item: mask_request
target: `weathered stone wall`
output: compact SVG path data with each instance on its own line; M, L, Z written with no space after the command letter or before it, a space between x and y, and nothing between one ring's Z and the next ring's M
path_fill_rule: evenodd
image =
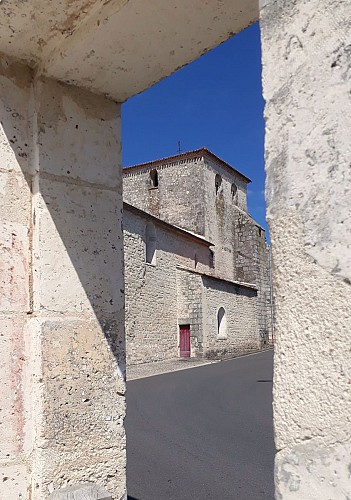
M257 259L253 258L253 253L257 245L257 225L247 213L246 188L246 182L233 170L231 174L221 163L207 158L200 158L175 161L157 167L159 184L157 188L150 188L150 172L154 167L146 166L125 171L123 181L124 197L125 201L168 222L198 233L213 242L215 246L215 271L217 275L230 280L240 280L254 283L257 279ZM216 174L221 176L222 181L217 193L215 183ZM232 189L234 183L237 189L233 196Z
M351 498L350 466L351 444L350 338L351 324L351 251L350 185L351 181L350 154L351 107L350 94L351 48L351 3L347 0L276 0L262 2L261 27L263 50L263 81L266 123L267 214L272 242L275 318L274 418L276 446L279 451L276 458L276 498L285 500L307 498L315 500Z
M205 236L210 239L215 238L219 240L216 225L209 226L208 218L213 215L208 209L209 202L213 207L216 199L215 176L217 172L222 178L222 184L219 190L221 194L217 199L225 198L225 202L227 206L237 205L242 211L247 211L246 192L246 183L233 171L231 175L227 169L214 160L210 162L210 169L208 165L209 160L200 156L193 158L176 160L153 167L145 165L135 169L128 169L124 171L123 180L124 200L129 203L166 221ZM158 188L152 188L150 182L150 172L154 167L158 171ZM236 194L232 196L231 187L234 182L238 188ZM222 211L218 218L225 215ZM225 234L221 234L222 239Z
M204 172L205 194L204 200L205 220L205 236L214 242L215 264L216 274L224 278L231 280L245 280L249 282L251 277L238 274L237 269L238 263L236 257L237 253L236 248L240 235L238 231L238 217L246 215L246 183L236 176L234 172L231 176L226 169L220 166L217 162L211 161L206 158L203 167ZM221 185L217 191L215 183L216 175L220 175L222 179ZM237 187L237 193L233 196L231 188L234 182ZM252 257L248 251L248 266Z
M126 208L124 214L125 271L127 363L133 364L175 358L179 355L179 325L189 324L191 336L191 356L201 356L210 348L209 357L217 357L258 348L259 329L257 321L257 291L238 286L205 276L212 272L208 247L202 243L185 237L175 229L162 227L158 222L147 215L138 215ZM229 321L236 321L229 329L228 339L217 342L216 329L217 313L220 306L227 308ZM146 264L146 227L152 220L155 225L156 233L156 259L154 264ZM206 339L209 324L211 333ZM207 293L211 300L206 301ZM204 281L206 285L206 295L204 287Z
M247 213L246 184L234 170L231 174L221 163L206 157L193 160L184 160L167 164L157 169L159 174L159 185L157 189L150 189L149 170L142 169L142 174L129 173L125 175L124 180L125 198L146 211L150 210L149 200L157 197L159 201L157 215L171 223L198 232L214 243L215 261L215 274L229 280L237 280L260 284L262 280L262 273L266 272L265 260L258 257L265 249L264 232ZM216 173L221 176L222 181L217 193L215 183ZM236 194L231 193L233 183L237 188ZM135 174L138 182L133 185ZM140 177L144 178L141 183Z
M30 331L28 314L31 310L31 293L30 284L31 266L29 233L31 218L31 190L29 182L31 139L29 124L29 109L31 74L27 68L1 57L0 62L1 117L0 138L0 146L1 162L0 166L1 206L0 215L1 233L1 286L0 305L1 357L0 368L1 372L0 455L0 498L26 498L26 492L31 483L30 466L26 460L32 449L32 437L34 429L25 430L25 419L33 415L31 399L34 395L31 385L31 367L28 362L30 354Z
M123 196L125 201L168 222L199 234L204 235L204 196L203 173L203 160L199 157L192 161L182 160L157 166L159 184L157 188L152 188L150 182L150 171L154 167L142 167L136 170L124 171L123 180Z
M157 166L147 165L124 171L124 200L140 208L164 219L173 224L198 232L214 243L214 268L211 273L224 279L256 284L258 288L257 300L258 328L262 345L267 345L271 336L270 289L269 271L267 266L265 233L247 213L246 182L235 170L229 171L227 167L209 155L196 158L176 159ZM150 172L153 168L157 168L159 184L157 188L150 188ZM216 177L220 176L220 185L216 187Z
M203 309L203 292L202 279L201 275L190 272L188 270L177 268L177 302L178 324L182 325L190 324L191 357L202 356L203 354L203 316L205 312Z
M204 352L205 356L211 359L229 357L236 354L258 349L260 345L259 339L257 319L257 293L255 290L238 286L215 279L207 277L203 277L204 295L204 335L205 339L204 344ZM227 328L227 339L218 339L218 329L217 318L218 312L221 307L225 309Z
M124 375L124 313L121 214L122 203L120 158L119 107L104 98L47 80L34 80L28 69L6 58L0 58L0 89L2 97L0 148L2 264L1 271L2 290L0 306L2 405L0 425L1 453L0 498L46 500L54 489L81 482L91 481L107 488L115 499L119 500L125 492Z
M133 364L178 357L178 348L177 275L177 265L203 272L210 272L210 254L207 246L194 240L185 239L180 234L163 228L155 223L156 235L156 265L145 263L146 225L150 220L125 210L124 216L125 267L127 363ZM185 312L183 308L181 317L184 318Z
M236 280L242 281L248 283L254 283L258 285L258 275L259 271L258 264L258 247L259 229L256 223L246 214L233 207L232 212L232 228L233 261L234 275Z
M270 277L269 256L265 239L265 233L248 215L241 212L234 216L235 235L234 242L234 267L236 274L236 280L248 283L253 283L258 287L257 296L257 306L259 333L261 344L262 346L269 345L272 333L271 300L271 295L270 291L271 283Z
M218 163L206 159L204 174L206 186L205 222L206 226L205 235L214 242L215 262L215 271L216 275L226 279L255 284L258 288L257 299L257 306L259 333L262 345L268 344L271 330L270 299L270 279L266 252L265 231L247 214L246 197L246 183L235 176L229 175L226 169L220 167ZM216 194L215 177L217 173L222 176L222 185ZM234 181L238 187L237 196L233 196L231 188Z
M272 315L273 307L272 301L271 278L270 246L264 241L258 240L259 271L259 280L258 303L260 331L261 346L267 346L273 344L273 331L274 325L273 323L274 319Z

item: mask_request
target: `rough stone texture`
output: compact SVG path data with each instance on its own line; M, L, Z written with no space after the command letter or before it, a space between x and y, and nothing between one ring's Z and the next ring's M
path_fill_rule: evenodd
M225 279L256 283L258 276L258 259L254 254L257 250L258 226L247 213L246 188L247 183L238 172L213 158L202 149L184 158L182 156L158 161L156 166L148 164L124 170L123 177L123 196L126 201L171 223L202 235L214 243L216 273ZM157 168L159 184L157 189L150 189L150 170ZM217 193L215 182L216 175L220 175L222 180ZM231 188L234 183L238 189L234 197ZM265 250L264 232L261 228L263 246Z
M124 306L121 214L122 208L120 162L119 107L103 98L47 80L34 80L29 69L5 58L0 58L0 85L3 106L0 138L1 240L2 257L1 261L0 340L2 349L1 370L3 404L0 423L0 441L5 444L0 454L0 498L44 500L56 489L81 482L91 481L107 488L114 499L119 500L125 491L125 436L123 427L125 379L124 340L123 336Z
M49 500L113 500L111 495L104 489L92 483L86 483L61 489L54 492L50 495Z
M254 331L251 345L255 344L258 336L262 346L268 344L272 337L272 325L269 262L264 230L256 224L247 212L246 187L249 180L209 152L205 148L166 159L125 169L123 179L125 201L171 223L202 235L214 244L214 262L210 273L226 280L256 284L258 289L255 297L258 320L254 323L259 335ZM202 311L200 295L201 286L197 284L198 278L181 273L177 276L183 299L178 298L178 314L183 323L192 325L191 331L192 351L197 354L204 354L203 335L200 328ZM150 171L157 169L158 177L158 188L151 187ZM217 191L215 183L218 174L221 179ZM184 299L188 294L189 298L185 305Z
M2 444L0 454L0 497L18 499L27 497L29 466L24 459L24 454L30 454L31 448L25 433L28 378L26 339L28 339L28 314L31 302L30 275L31 258L29 250L30 242L28 236L31 214L31 193L27 175L29 169L28 154L30 143L30 134L28 124L28 103L30 96L30 70L17 64L15 68L10 66L9 62L1 58L0 65L1 118L0 135L0 183L1 265L0 329L1 357L0 366L1 382L0 440ZM11 73L22 69L19 82ZM17 157L24 166L22 171Z
M135 208L125 204L124 221L126 313L127 364L135 364L176 358L179 354L179 325L190 325L191 357L206 356L213 358L218 358L258 349L260 345L260 330L258 322L258 308L261 303L257 299L257 289L253 286L240 285L218 278L211 279L211 275L217 276L217 268L210 253L209 246L201 237L182 232L173 225L162 225L162 221L144 212L135 213ZM147 227L151 220L156 229L156 257L153 264L146 263ZM230 326L226 340L218 340L217 315L220 307L225 307ZM183 209L170 204L167 208L170 214L172 207L178 215ZM250 240L256 250L255 234ZM185 202L182 221L186 218ZM256 257L252 255L257 267L259 263ZM141 190L141 200L145 193ZM144 196L147 204L148 195ZM250 228L255 226L252 222Z
M40 74L81 87L102 95L107 95L120 102L146 89L242 30L258 19L258 0L222 0L215 2L199 0L181 0L165 2L161 0L144 1L140 0L75 0L61 0L55 3L36 0L29 2L15 0L1 4L0 33L0 51L26 62L30 66L39 70Z
M26 496L28 490L27 489L26 479L29 473L27 465L22 461L18 460L18 462L14 461L2 461L2 466L0 470L0 481L2 481L1 488L1 497L5 499L9 499L20 500L29 498L29 496Z
M289 499L294 500L297 498L301 499L322 500L339 499L348 500L350 497L350 465L351 447L349 443L344 443L327 446L321 440L318 442L309 442L295 446L291 452L285 450L278 453L276 464L276 482L277 486L276 495L276 500Z
M157 167L159 185L157 189L150 188L150 171L154 167L147 166L129 170L124 168L123 179L123 196L125 201L170 223L200 234L205 233L204 220L203 195L204 196L202 158L198 154L192 161L182 160L164 164ZM193 197L189 204L189 196Z
M238 280L245 282L258 283L263 279L260 275L262 266L267 267L264 259L260 260L258 255L266 252L264 232L247 213L246 186L248 181L239 173L203 150L199 150L195 153L158 161L156 165L147 164L124 170L123 180L124 200L166 221L202 235L214 243L216 273L225 279ZM150 170L157 168L159 184L157 189L150 189ZM220 175L222 180L217 194L215 184L216 175ZM232 190L233 183L238 189L233 197Z
M266 153L268 216L272 244L275 309L275 338L274 413L276 444L279 451L276 461L276 486L278 498L346 499L351 497L351 483L346 470L350 461L351 410L350 375L351 370L350 341L351 322L350 251L351 220L349 212L351 103L350 97L351 39L351 4L347 1L316 0L308 1L268 1L261 11L261 27L263 47L263 79L266 104Z
M203 294L202 279L201 275L190 272L184 269L179 268L176 270L177 282L177 309L178 323L185 325L190 324L191 357L202 356L204 353L204 330L203 326L207 312L203 306Z
M268 183L267 195L272 238L278 342L276 360L275 403L276 435L281 451L279 457L295 446L323 448L318 440L322 437L331 471L341 456L337 448L348 445L350 412L345 373L349 372L350 276L350 215L347 211L350 180L349 152L350 108L350 1L344 0L262 0L262 17L264 90L267 106L266 148ZM4 2L0 49L50 74L123 99L149 86L255 20L258 1L222 2L178 2L106 2L57 3L54 9L51 2ZM4 498L37 497L35 481L32 489L24 470L30 464L34 429L38 422L30 417L40 415L40 370L41 364L39 335L28 335L28 316L40 323L41 312L64 321L65 311L40 311L36 275L40 267L38 259L38 217L27 205L36 206L40 185L35 172L41 145L37 140L36 100L30 100L29 70L2 59L0 83L5 105L2 115L1 138L1 187L7 189L0 218L5 237L4 255L15 233L15 263L21 262L18 275L12 271L6 258L2 280L6 294L0 320L10 329L5 337L3 391L10 395L3 413L19 431L13 432L1 468L3 479L1 494ZM348 497L346 482L341 477L333 491L336 498ZM6 378L14 345L16 362L11 382ZM79 157L84 156L84 166L88 161L83 142ZM95 321L84 301L85 314ZM301 492L307 483L304 478L299 487ZM316 498L323 498L321 485ZM63 157L66 144L58 151ZM23 179L33 190L32 197ZM106 302L103 293L97 302ZM320 415L333 415L322 421ZM69 183L67 173L61 181ZM97 143L105 140L100 134ZM78 313L70 311L75 320ZM302 464L298 472L306 471Z
M236 354L245 352L256 351L260 348L257 308L257 292L251 289L238 286L208 277L203 277L204 293L204 308L206 311L204 329L205 343L204 350L207 358L212 359L230 357ZM217 315L220 306L225 309L227 327L226 330L226 338L218 338Z
M184 238L180 233L172 229L166 230L155 222L157 245L155 265L145 263L145 254L146 224L151 221L146 217L138 216L126 209L124 213L125 270L127 362L132 364L149 361L155 361L174 358L178 356L178 342L177 285L177 264L190 269L195 269L195 253L198 272L210 271L210 254L208 245L194 239Z
M210 159L206 159L204 163L205 199L205 234L215 245L215 255L216 269L219 276L229 279L256 284L258 289L257 298L257 305L259 336L262 344L267 344L271 335L272 323L266 301L270 302L270 295L266 293L270 288L269 269L267 263L267 250L264 231L250 216L247 212L246 184L236 176L231 174L218 163ZM214 178L216 173L222 176L222 183L217 195L214 187ZM232 186L234 182L238 189L234 197L232 193Z

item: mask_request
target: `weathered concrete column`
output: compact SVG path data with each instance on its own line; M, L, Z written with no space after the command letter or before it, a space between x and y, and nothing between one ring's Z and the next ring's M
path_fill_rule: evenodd
M121 214L120 127L119 106L113 102L85 91L48 80L35 80L29 69L3 57L0 61L1 123L0 147L1 225L1 313L0 317L1 353L0 476L0 498L42 500L55 490L70 485L91 482L103 487L119 500L125 494L125 439L123 420L125 414L123 280Z
M351 318L351 228L350 201L351 175L351 3L347 0L267 0L261 5L261 25L263 48L263 80L266 105L266 153L268 214L273 254L273 270L276 316L276 341L274 387L274 421L277 452L276 463L276 497L283 499L309 499L313 500L344 499L351 497L350 465L351 447L351 365L350 346Z

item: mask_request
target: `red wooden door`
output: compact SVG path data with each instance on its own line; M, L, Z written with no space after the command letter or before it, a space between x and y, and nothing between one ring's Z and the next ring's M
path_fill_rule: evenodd
M190 357L190 325L180 325L180 356L183 357Z

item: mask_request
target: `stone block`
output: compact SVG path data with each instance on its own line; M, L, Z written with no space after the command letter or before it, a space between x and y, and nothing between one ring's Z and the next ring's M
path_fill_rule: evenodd
M0 310L7 313L16 311L28 312L30 299L30 279L29 264L28 260L29 256L29 248L28 231L27 227L19 224L13 223L0 222L0 247L2 255L0 269L0 284L1 288L0 301Z
M120 105L100 96L57 82L46 80L39 88L38 134L41 147L39 151L39 159L40 171L48 174L82 180L87 182L106 186L110 189L122 190L122 180L119 169L121 160L120 125Z
M0 319L0 348L1 352L0 363L1 393L0 434L0 440L1 444L0 457L1 461L7 461L16 459L23 452L25 416L24 405L24 385L23 376L25 361L24 343L25 341L25 326L27 318L24 316L2 316Z
M351 443L339 443L332 445L322 445L319 440L311 440L305 443L301 443L289 450L284 449L277 454L275 470L277 489L276 499L293 500L307 499L314 500L347 499L351 497L350 467Z
M82 484L71 486L54 491L49 497L49 500L113 500L113 497L103 488L95 484L91 483Z
M5 97L0 101L0 114L1 118L0 131L0 169L5 170L19 172L23 171L28 172L30 168L31 144L28 103L30 102L30 98L31 72L29 68L16 62L11 61L5 57L0 56L0 94Z
M28 487L28 472L25 464L10 463L2 463L0 466L1 500L13 500L30 498L31 493L31 486Z
M30 178L25 176L22 172L11 171L7 172L1 171L1 165L0 168L0 221L5 221L9 224L12 223L20 224L29 229L30 214L31 192Z
M46 321L41 325L43 365L42 371L45 394L43 402L44 413L42 435L48 445L55 447L56 452L73 450L77 454L91 453L92 448L97 449L118 447L118 440L124 438L123 423L125 409L124 400L125 385L124 378L124 350L123 327L116 317L103 323L96 320L86 321L74 321L61 319ZM82 436L90 437L87 441L82 440Z
M113 499L121 497L125 483L125 434L123 423L125 412L125 370L123 332L123 323L114 318L109 321L85 320L68 320L59 317L55 319L40 321L38 333L41 337L42 375L42 390L41 403L42 415L41 426L37 430L36 441L41 444L39 454L38 467L35 472L40 489L38 493L40 499L47 498L47 494L70 483L76 483L91 481L101 484L112 493Z
M37 257L36 261L38 280L35 297L36 302L42 308L54 311L89 312L98 315L102 311L107 314L119 313L124 300L123 257L123 247L121 223L118 218L122 204L120 194L110 191L42 179L40 183L40 200L38 201L37 214L40 224L37 230L39 242L36 251Z

